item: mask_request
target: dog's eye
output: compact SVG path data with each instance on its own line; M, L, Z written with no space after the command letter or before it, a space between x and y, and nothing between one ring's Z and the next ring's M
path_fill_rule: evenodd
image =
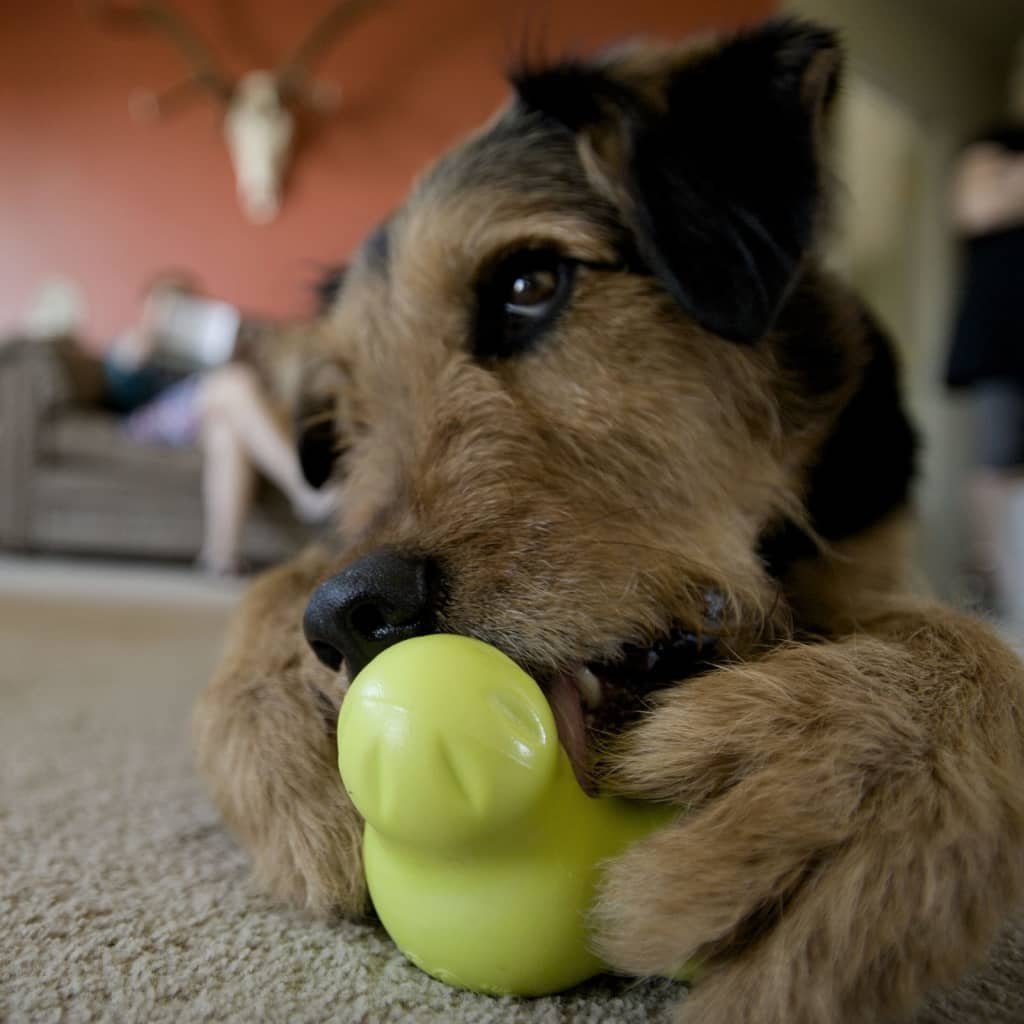
M506 303L506 310L512 315L533 315L535 311L548 303L557 293L560 278L555 270L544 268L525 271L514 278L510 288L510 302Z
M522 250L504 259L488 273L478 288L478 307L474 349L478 356L486 358L506 358L526 350L554 323L571 294L576 266L575 262L552 250Z

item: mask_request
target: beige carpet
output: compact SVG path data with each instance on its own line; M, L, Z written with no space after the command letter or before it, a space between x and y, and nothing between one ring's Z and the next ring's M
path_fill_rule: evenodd
M178 575L151 585L140 571L89 576L81 567L65 578L58 567L19 567L13 583L0 562L0 1001L0 1020L12 1022L313 1021L366 1022L631 1022L664 1020L679 990L672 985L600 981L558 998L517 1002L469 995L441 986L409 966L382 933L369 926L319 924L271 906L248 886L245 856L223 830L192 769L188 736L189 709L216 658L232 592L199 586Z

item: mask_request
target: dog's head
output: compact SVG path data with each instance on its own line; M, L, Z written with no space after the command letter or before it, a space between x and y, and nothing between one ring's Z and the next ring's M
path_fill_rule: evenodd
M781 21L726 39L676 47L630 46L594 61L518 73L513 101L486 128L444 158L417 184L406 204L369 239L347 274L333 316L331 370L340 380L335 429L346 569L319 589L306 616L307 635L325 663L355 670L386 645L410 635L444 630L481 638L510 654L549 689L569 749L579 753L579 696L594 704L609 689L625 701L684 675L713 649L719 657L753 642L786 611L765 556L765 540L784 523L807 524L808 474L866 362L862 320L844 311L845 297L814 269L812 253L828 192L820 145L841 62L833 34L799 22Z

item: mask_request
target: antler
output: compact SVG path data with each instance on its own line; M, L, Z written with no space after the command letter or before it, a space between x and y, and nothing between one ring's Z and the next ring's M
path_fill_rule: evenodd
M150 94L149 101L157 109L173 97L178 97L194 85L202 86L227 103L234 92L234 83L221 69L203 40L172 6L157 0L141 0L135 5L114 4L97 0L93 0L87 5L90 12L101 16L110 23L136 27L142 24L154 31L167 35L183 52L192 69L192 75L188 80L178 83L161 94Z
M313 26L291 54L277 69L275 76L281 93L294 95L303 91L310 66L317 57L350 26L370 10L388 0L341 0L330 6L322 17Z

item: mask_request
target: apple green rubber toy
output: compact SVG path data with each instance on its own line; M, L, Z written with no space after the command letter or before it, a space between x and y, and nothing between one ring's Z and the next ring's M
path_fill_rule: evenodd
M422 970L449 984L491 994L540 995L568 988L608 968L589 950L586 917L603 862L669 820L678 811L612 798L589 798L581 789L558 738L553 713L537 684L501 651L473 639L450 635L433 635L403 641L380 654L353 680L338 721L339 766L344 784L365 821L364 862L369 890L379 918L398 947Z

